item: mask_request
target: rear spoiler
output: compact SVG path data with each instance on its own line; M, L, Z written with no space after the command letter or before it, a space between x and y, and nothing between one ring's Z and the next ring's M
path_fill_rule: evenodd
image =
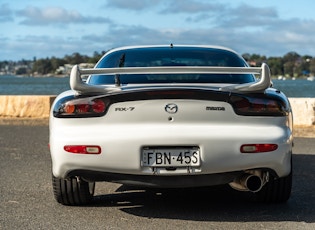
M220 88L221 91L236 92L248 92L246 93L262 92L266 89L271 86L271 81L270 72L269 68L267 64L263 63L261 67L219 67L197 66L189 66L155 67L133 67L111 68L102 68L84 69L80 69L78 65L76 65L72 68L70 76L70 85L71 89L76 91L80 94L97 93L108 93L121 90L120 83L118 83L115 85L90 85L82 81L81 75L82 76L97 74L108 75L131 74L245 74L243 73L252 74L258 74L261 76L259 81L242 84L232 85Z

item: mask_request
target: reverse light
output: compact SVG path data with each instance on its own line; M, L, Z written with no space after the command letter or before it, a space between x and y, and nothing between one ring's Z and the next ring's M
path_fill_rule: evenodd
M65 147L64 145L64 150L71 153L80 154L100 154L101 152L101 148L100 146L88 145L66 145Z
M275 151L278 147L278 145L276 144L245 144L240 147L241 154L242 153L255 153L268 152Z

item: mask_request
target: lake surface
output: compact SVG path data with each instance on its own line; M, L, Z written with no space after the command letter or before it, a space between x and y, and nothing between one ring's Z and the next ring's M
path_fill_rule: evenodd
M66 90L70 89L69 84L69 77L23 77L3 75L4 76L0 76L0 95L57 95Z
M66 90L70 89L69 84L69 77L22 77L16 76L0 75L0 95L57 95ZM309 81L304 79L290 80L277 80L273 80L274 87L280 90L285 93L289 97L311 97L315 98L315 81Z

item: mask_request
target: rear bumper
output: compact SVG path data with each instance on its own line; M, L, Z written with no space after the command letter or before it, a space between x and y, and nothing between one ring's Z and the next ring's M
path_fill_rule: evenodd
M60 123L51 127L50 134L50 142L53 170L54 176L64 178L70 176L75 176L75 172L90 172L83 176L91 180L100 180L142 184L149 186L167 186L178 182L181 188L183 184L194 184L194 180L201 180L197 184L204 186L214 184L229 183L234 175L230 177L230 172L242 172L246 170L260 168L267 169L274 172L275 176L282 177L288 175L291 171L292 135L291 130L285 126L253 126L241 124L237 125L228 124L224 125L206 124L164 124L112 125L103 125L100 121L88 125L76 124L64 126ZM157 174L150 167L141 167L141 149L148 146L196 146L200 147L201 166L194 168L190 175L183 169L172 171L162 170ZM278 147L277 151L253 154L245 154L240 152L240 145L251 143L276 143ZM103 152L98 155L91 155L75 154L64 151L63 146L68 145L99 145Z
M177 188L192 187L199 187L215 185L226 184L233 181L233 179L243 174L240 172L233 172L216 174L202 175L184 175L176 176L142 175L134 175L126 174L110 173L93 171L83 170L77 170L72 172L67 176L79 176L88 181L104 181L118 183L123 184L140 186L147 187Z
M241 171L239 171L213 174L195 175L166 176L156 175L152 176L146 175L136 175L113 173L99 172L95 171L85 170L75 170L68 174L69 177L78 176L87 181L104 181L143 187L174 188L204 187L218 185L227 184L231 182L236 178L238 178L245 173ZM274 175L274 172L265 169L261 169L270 172L270 174Z

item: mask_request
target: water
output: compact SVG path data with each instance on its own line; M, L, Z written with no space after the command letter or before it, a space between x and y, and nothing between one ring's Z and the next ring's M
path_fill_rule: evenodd
M0 77L0 95L57 95L66 90L70 89L69 84L69 77L24 77L10 76L4 75Z
M57 95L62 92L66 90L70 89L69 84L69 77L24 77L10 76L4 75L0 77L0 95ZM315 98L315 81L309 81L301 79L295 80L273 80L274 87L280 90L285 93L289 97L311 97Z
M299 79L295 80L273 80L274 89L275 88L280 90L288 96L286 97L308 97L315 98L315 81L310 81L303 79Z

